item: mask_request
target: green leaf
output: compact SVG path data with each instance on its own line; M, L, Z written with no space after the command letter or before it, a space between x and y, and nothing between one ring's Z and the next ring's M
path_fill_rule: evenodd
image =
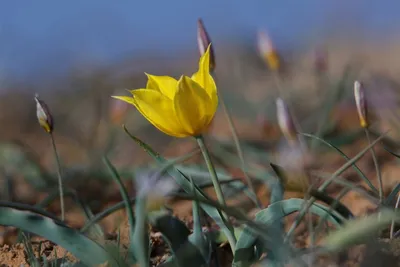
M239 180L231 181L233 178L228 172L221 168L216 168L218 179L221 183L221 187L224 193L224 197L235 197L238 193L243 191L246 195L251 196L251 193L248 188L244 185L243 181ZM210 175L208 171L204 166L191 164L185 166L177 164L175 167L187 176L192 177L195 183L198 187L202 187L202 185L207 184L211 184L212 186Z
M97 214L92 217L80 230L83 234L84 233L90 229L91 227L104 218L117 211L121 209L126 207L125 200L111 206ZM136 199L135 198L131 198L133 199L130 199L130 204L132 204L134 203Z
M386 148L388 147L383 146L384 150L385 150L392 155L397 158L400 159L400 155L394 152L390 149Z
M64 197L71 197L74 201L81 209L83 214L87 220L91 221L95 216L93 216L92 212L88 204L80 198L76 191L70 188L64 188ZM56 190L51 190L49 194L42 200L37 204L35 206L39 208L47 208L54 200L58 200L59 196L59 192L56 188ZM104 234L100 226L100 225L94 223L89 226L88 225L88 229L92 227L93 229L92 233L96 236L104 236ZM84 232L83 230L82 233Z
M310 195L318 200L319 200L330 206L335 206L334 210L344 218L350 219L354 217L354 216L350 210L342 203L336 199L321 191L313 189L310 190Z
M12 203L0 202L0 225L17 227L24 231L32 233L43 237L61 246L70 252L88 266L93 266L107 262L108 262L113 266L118 266L116 260L101 246L80 233L76 230L67 226L62 222L45 211L27 205Z
M206 260L204 258L193 234L190 236L190 231L182 221L177 218L170 215L165 212L154 212L150 215L150 222L156 229L162 233L164 239L171 249L172 255L162 266L202 266L206 264Z
M160 267L178 267L176 266L182 267L187 266L200 267L207 266L201 253L196 246L191 242L189 241L183 244L182 244L180 248L176 251L174 257L169 258L166 262L160 264Z
M150 254L149 246L150 244L148 229L147 206L147 196L137 196L135 204L135 223L131 241L131 251L137 260L140 266L144 267L149 266Z
M333 232L325 238L324 243L324 247L327 251L332 252L341 251L346 249L354 245L360 244L374 237L378 238L379 231L390 225L392 221L400 222L400 213L395 211L387 210L383 210L372 215L350 221L340 229Z
M193 180L191 177L192 189L192 193L195 199L192 201L192 205L193 227L193 242L197 247L200 251L205 261L206 261L208 264L211 257L211 244L206 236L203 234L201 220L201 214L202 210L201 209L198 201L197 200L196 193L194 185L195 185Z
M390 205L392 203L396 201L396 198L400 190L400 183L398 183L394 189L393 189L389 195L385 200L384 202L386 205Z
M182 172L181 172L175 168L171 168L166 171L175 179L175 180L179 186L183 188L183 190L189 194L192 192L192 185L188 178L184 176ZM202 209L220 226L222 230L228 234L230 233L229 229L225 225L222 218L219 210L213 207L207 205L201 204ZM124 129L129 136L138 144L151 156L160 164L163 165L167 163L167 160L154 151L151 147L136 137L130 134L130 132L124 127ZM200 190L195 184L195 189L197 198L201 202L200 200L209 200L202 190Z
M170 215L165 212L153 212L149 214L149 220L152 226L157 230L161 232L166 239L167 239L171 249L173 252L179 249L180 246L186 242L188 238L191 233L190 231L182 221L175 217Z
M121 195L125 204L125 207L127 211L127 213L129 224L130 230L131 240L134 240L133 236L135 224L135 220L133 210L130 204L130 200L128 196L128 194L124 185L121 180L120 176L115 168L108 159L107 157L104 157L103 160L108 169L109 169L110 173L116 182L118 184ZM133 256L133 248L132 250L133 241L131 244L131 256Z
M271 252L275 250L277 246L275 241L283 237L279 236L270 236L274 241L270 243L260 242L259 243L258 236L251 232L249 228L246 226L237 242L236 249L234 256L234 263L248 264L256 260L264 252ZM290 199L279 201L272 204L267 208L261 211L256 214L255 222L261 223L266 227L268 232L272 235L274 234L274 229L270 227L277 221L281 220L285 217L298 211L303 207L305 200L303 199L292 198ZM313 203L309 210L316 215L321 217L325 216L328 211L329 213L329 209L330 208L318 203ZM328 216L327 220L334 224L335 226L340 227L344 220L341 215L334 211ZM289 248L283 246L279 249L287 250ZM282 251L277 251L278 255L282 255Z
M320 187L317 189L320 191L324 191L335 179L356 162L375 145L384 137L387 132L386 132L376 139L354 157L350 160L348 161L344 164L332 174L330 178L324 181ZM307 202L307 204L302 208L297 216L296 220L293 223L291 227L290 227L286 236L286 240L290 240L292 234L305 215L309 207L316 199L312 196Z

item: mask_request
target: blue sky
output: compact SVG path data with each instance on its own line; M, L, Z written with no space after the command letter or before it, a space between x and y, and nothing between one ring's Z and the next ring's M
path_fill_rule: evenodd
M251 35L259 28L265 28L274 36L286 43L295 43L305 36L317 36L325 33L334 26L346 29L352 25L367 35L375 38L376 34L394 34L399 29L400 17L396 14L400 7L400 2L393 0L374 1L370 0L355 0L351 1L339 0L293 0L289 1L253 0L160 0L156 1L122 0L81 0L59 1L50 0L28 1L18 1L0 0L0 69L14 75L25 75L39 71L63 69L73 63L85 58L90 58L105 62L150 50L165 53L175 52L196 45L196 19L202 17L215 43L221 42L227 38L237 38L244 34Z

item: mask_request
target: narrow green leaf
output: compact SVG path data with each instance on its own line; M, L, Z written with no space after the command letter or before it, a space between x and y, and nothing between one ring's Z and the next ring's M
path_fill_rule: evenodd
M384 150L385 150L389 153L396 157L396 158L400 158L400 155L396 153L384 146L383 145Z
M393 189L389 195L385 200L384 202L386 205L390 205L390 204L395 202L396 200L396 198L400 190L400 183L398 183L394 189Z
M0 225L7 226L11 226L19 228L26 232L30 232L43 237L61 246L70 252L76 257L89 266L93 266L107 262L113 266L118 266L116 260L108 254L106 250L98 244L80 233L76 230L68 227L62 222L56 218L52 218L44 214L47 212L41 212L36 208L27 205L12 203L14 204L0 202Z
M182 221L177 218L170 215L164 212L154 212L149 215L151 224L155 227L155 229L161 232L164 239L171 249L172 255L162 266L202 266L206 264L206 262L198 246L195 242L197 240L190 238L190 231Z
M253 262L260 255L264 252L273 251L276 245L275 240L270 243L262 242L258 242L258 236L248 230L250 229L246 226L238 240L234 257L234 263L245 262L243 263ZM303 207L305 200L293 198L290 199L279 201L272 204L267 208L261 211L256 214L255 222L263 224L267 229L267 232L271 235L275 232L269 227L274 224L277 220L281 220L285 217L298 211ZM330 208L318 203L313 203L309 210L316 215L322 217L327 214ZM339 228L345 219L339 214L333 211L326 219ZM270 236L274 240L280 236ZM257 250L253 250L255 246Z
M148 226L147 209L146 211L147 203L147 196L138 196L135 203L135 223L131 241L131 251L137 260L139 264L139 266L144 267L150 266L149 263L149 246L150 242L149 239Z
M111 206L97 214L92 217L80 230L83 234L84 233L90 229L90 227L98 222L104 218L121 209L125 207L126 205L125 201L122 201L118 203ZM130 204L130 205L134 204L136 199L137 198L133 198L129 200Z
M175 168L172 168L166 171L172 176L180 187L182 187L184 191L190 194L192 191L192 186L188 178L184 176L182 172L181 172ZM136 137L131 134L124 125L125 132L151 156L160 164L165 164L168 162L164 158L157 153L149 146ZM209 216L215 220L217 224L221 227L222 230L228 234L230 233L229 229L224 224L219 210L209 206L205 205L201 205L203 209ZM197 198L201 202L200 200L209 200L207 196L195 185Z
M398 212L387 210L383 210L375 214L349 221L349 222L340 229L333 232L325 238L324 243L325 248L330 252L337 251L341 251L351 246L362 243L374 237L378 237L379 231L387 227L391 224L392 220L397 222L400 221L400 213Z
M192 193L194 197L194 201L192 201L193 227L193 237L194 243L200 251L205 261L205 262L210 263L209 262L211 255L211 245L209 241L203 233L202 229L201 220L201 211L199 203L197 199L196 193L193 180L191 177L192 191Z
M318 200L319 200L330 206L334 206L334 210L344 218L350 219L354 217L354 216L350 210L341 202L325 193L314 189L310 189L310 195Z
M318 189L320 191L324 191L335 179L356 162L376 144L381 140L382 140L388 131L387 131L371 143L354 157L350 160L348 161L344 164L332 174L330 178L325 181L324 182ZM296 219L291 226L288 231L285 239L286 241L291 239L292 235L292 234L301 221L305 215L307 211L307 210L316 199L312 196L307 202L306 204L299 212Z
M233 182L233 177L223 169L219 168L216 168L217 174L225 197L236 197L238 193L244 192L247 196L251 197L253 195L248 188L244 184L242 180L236 179ZM202 187L207 184L210 184L212 187L212 184L208 170L202 166L198 165L191 164L186 166L180 165L175 165L176 168L187 176L192 177L195 183L198 187Z
M133 210L125 187L123 184L117 171L115 168L108 159L109 158L105 157L104 156L103 161L109 170L116 183L118 184L120 192L126 207L129 224L130 228L131 240L134 240L133 237L135 221ZM133 255L134 255L132 250L131 251L133 257ZM132 244L131 242L131 250L132 249Z
M70 188L64 188L64 197L71 197L74 201L81 209L83 213L87 220L91 221L95 216L92 213L88 204L83 201L78 195L76 191ZM50 190L50 193L42 200L37 204L35 205L39 208L45 208L50 205L53 201L59 198L59 190ZM100 236L104 236L104 234L100 226L94 222L94 223L91 224L87 226L87 229L93 227L93 232L97 237ZM84 232L86 231L82 231L82 233Z

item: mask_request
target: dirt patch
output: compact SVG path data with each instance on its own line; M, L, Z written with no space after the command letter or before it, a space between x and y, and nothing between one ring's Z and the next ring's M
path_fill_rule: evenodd
M49 262L66 260L70 262L77 262L77 259L70 253L61 247L56 245L50 241L44 240L37 240L31 242L33 251L37 259L41 261L45 257ZM7 244L0 247L0 267L12 267L24 265L29 267L29 261L24 244L7 245Z

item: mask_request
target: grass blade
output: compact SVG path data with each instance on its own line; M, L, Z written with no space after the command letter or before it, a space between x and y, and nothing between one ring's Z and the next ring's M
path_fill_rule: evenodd
M117 184L118 184L120 192L126 207L129 224L130 225L131 241L134 240L133 237L135 221L133 210L125 187L122 182L120 177L116 169L115 168L108 159L109 158L105 157L104 156L103 161L109 170L110 173ZM132 257L134 255L132 249L132 245L131 247L131 253Z

